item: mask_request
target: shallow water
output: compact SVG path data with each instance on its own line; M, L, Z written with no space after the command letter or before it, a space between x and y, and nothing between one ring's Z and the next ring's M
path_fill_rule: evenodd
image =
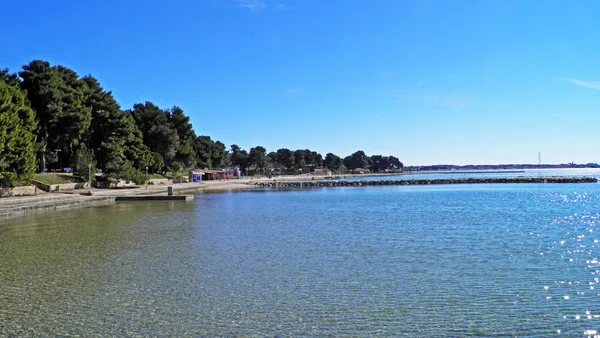
M438 186L329 188L197 195L193 202L136 202L40 214L5 220L0 223L0 336L45 335L122 336L227 335L250 336L373 336L440 336L491 335L546 336L559 332L568 336L582 336L586 330L600 330L600 228L600 184L483 184Z

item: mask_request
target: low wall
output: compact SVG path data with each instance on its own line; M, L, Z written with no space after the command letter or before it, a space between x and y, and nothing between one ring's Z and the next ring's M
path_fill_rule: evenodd
M136 187L137 185L133 182L132 182L121 180L117 181L110 181L95 182L94 185L95 186L99 188L112 188L131 187Z
M0 197L4 197L25 196L32 196L37 194L37 188L34 184L29 186L25 186L8 188L0 188Z
M154 185L162 185L173 184L173 181L165 178L166 179L151 179L148 181Z
M38 181L33 180L30 182L42 190L46 191L47 192L51 192L69 190L89 188L89 183L87 182L81 182L71 183L59 184L49 185Z

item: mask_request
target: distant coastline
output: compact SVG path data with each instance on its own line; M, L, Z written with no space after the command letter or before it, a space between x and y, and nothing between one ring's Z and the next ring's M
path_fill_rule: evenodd
M594 163L580 164L570 163L568 164L508 164L486 165L449 165L441 164L437 165L415 166L405 166L404 170L409 172L413 171L437 171L438 173L441 171L456 171L460 170L461 172L468 171L484 171L489 172L489 170L514 170L537 169L572 169L595 168L600 168L600 164Z

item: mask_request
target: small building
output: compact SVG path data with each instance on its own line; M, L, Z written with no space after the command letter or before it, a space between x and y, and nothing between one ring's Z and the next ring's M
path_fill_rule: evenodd
M196 169L192 169L194 170L190 170L188 174L189 182L198 182L204 179L201 177L204 176L204 172L202 170Z
M189 171L189 181L192 182L221 179L228 179L233 178L235 173L233 169L222 169L218 170L210 169L194 169Z

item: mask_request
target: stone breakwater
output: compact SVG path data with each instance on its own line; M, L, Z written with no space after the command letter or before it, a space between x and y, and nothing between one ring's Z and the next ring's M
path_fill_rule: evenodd
M300 188L323 187L342 187L365 186L422 185L436 185L459 184L484 184L507 183L597 183L598 179L590 177L516 177L514 178L461 178L439 179L396 180L336 180L292 181L281 181L257 182L248 183L259 187L272 188Z

